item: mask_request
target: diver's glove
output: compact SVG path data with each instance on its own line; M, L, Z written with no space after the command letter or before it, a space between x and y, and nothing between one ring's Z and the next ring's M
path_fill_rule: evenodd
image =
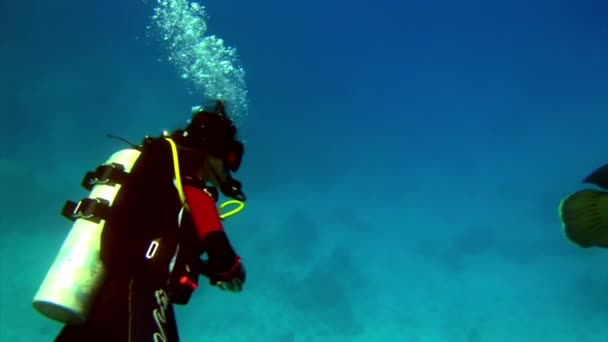
M234 264L228 271L222 272L215 270L214 271L207 260L201 260L201 264L200 269L203 271L200 273L208 277L211 285L216 286L220 289L226 291L237 292L241 292L246 279L246 271L240 258L236 255Z
M206 252L209 260L201 261L200 267L201 273L209 278L211 284L220 288L220 289L235 292L241 291L246 278L246 274L240 258L235 252L230 243L224 231L215 231L208 234L202 242L202 250Z
M241 260L237 255L235 265L228 271L223 273L217 274L212 274L210 278L209 278L212 285L216 286L222 290L226 291L235 292L241 292L246 279L246 272Z

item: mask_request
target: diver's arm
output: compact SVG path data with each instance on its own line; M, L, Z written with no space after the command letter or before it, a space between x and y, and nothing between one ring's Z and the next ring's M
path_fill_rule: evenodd
M201 253L206 252L208 259L206 272L212 283L230 291L240 291L245 280L245 271L240 258L234 250L225 232L216 206L216 202L211 193L190 185L184 185L184 192L196 230L197 236L201 244Z

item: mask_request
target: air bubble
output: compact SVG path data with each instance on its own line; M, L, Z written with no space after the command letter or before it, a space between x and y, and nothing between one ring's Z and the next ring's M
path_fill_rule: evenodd
M166 42L169 54L168 60L180 71L180 77L189 81L208 98L220 98L225 100L237 122L244 118L247 114L247 91L245 81L245 71L240 65L235 48L225 46L224 40L213 35L206 35L207 25L205 7L196 2L189 3L185 0L158 0L159 7L154 9L153 24L159 29L162 40Z

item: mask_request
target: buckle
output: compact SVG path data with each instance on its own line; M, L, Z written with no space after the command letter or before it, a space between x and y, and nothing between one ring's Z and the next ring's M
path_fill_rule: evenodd
M87 172L82 181L81 185L87 190L91 191L94 186L100 184L111 186L124 183L129 173L126 173L123 165L116 163L112 163L110 164L104 164L97 167L95 171L91 171Z
M72 221L76 221L78 219L84 219L98 224L103 219L107 219L110 208L109 201L102 198L85 198L78 202L66 201L61 213L65 217Z

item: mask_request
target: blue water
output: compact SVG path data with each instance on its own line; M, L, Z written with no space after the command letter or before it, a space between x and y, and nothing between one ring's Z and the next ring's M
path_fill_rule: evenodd
M239 54L233 62L244 70L244 84L220 83L213 90L228 88L244 91L228 95L241 102L240 134L246 141L246 155L239 176L249 197L245 212L226 222L226 229L249 271L245 292L231 295L202 285L188 306L177 308L182 341L403 341L407 342L552 341L602 341L608 339L608 275L605 250L576 248L563 237L556 205L566 195L582 186L579 180L607 161L608 86L608 5L603 1L443 1L221 1L202 2L208 15L206 36L215 35ZM109 0L102 2L33 0L0 4L0 99L2 120L0 140L1 230L0 341L51 341L61 327L31 309L31 300L70 227L58 212L66 199L78 199L85 194L79 185L82 175L125 145L105 137L108 132L133 140L183 125L191 108L205 96L205 83L182 75L157 31L152 30L155 2Z

